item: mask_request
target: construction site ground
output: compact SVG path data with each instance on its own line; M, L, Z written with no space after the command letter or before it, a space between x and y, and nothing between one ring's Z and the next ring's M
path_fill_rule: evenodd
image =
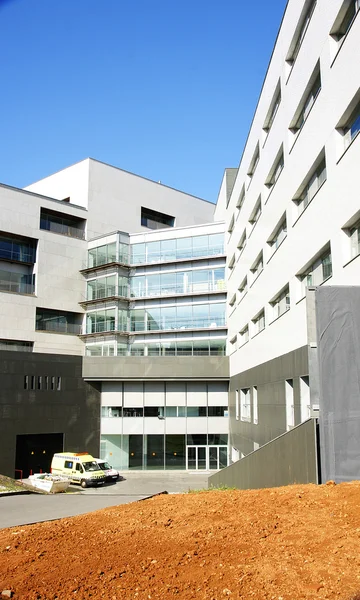
M280 488L242 491L232 490L157 496L147 500L100 510L94 513L54 521L0 530L0 596L5 589L17 600L58 600L98 598L113 600L131 599L138 600L177 598L207 600L241 599L268 600L332 599L351 600L360 598L360 482L337 484L330 482L325 485L299 485Z

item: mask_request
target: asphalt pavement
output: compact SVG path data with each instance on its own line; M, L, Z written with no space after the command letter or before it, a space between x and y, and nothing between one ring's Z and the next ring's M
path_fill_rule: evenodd
M135 472L124 473L124 479L114 484L107 484L98 488L88 488L84 490L78 486L71 486L71 493L63 493L48 495L37 494L8 496L0 496L0 528L19 526L83 514L111 506L134 502L165 491L169 493L180 493L195 489L207 488L208 472L195 473L181 472L148 472L139 471Z

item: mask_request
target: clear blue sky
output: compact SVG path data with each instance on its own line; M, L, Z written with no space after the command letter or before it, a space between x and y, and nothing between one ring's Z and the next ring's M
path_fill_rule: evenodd
M216 200L224 168L238 165L286 2L282 0L149 0L0 0L1 127L0 162L0 182L18 187L22 187L89 156L212 201Z

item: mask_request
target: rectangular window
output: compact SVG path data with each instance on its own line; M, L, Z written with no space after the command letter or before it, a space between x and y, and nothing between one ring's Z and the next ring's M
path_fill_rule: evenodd
M253 210L249 218L249 222L252 226L251 231L249 235L251 234L256 224L260 218L262 212L261 201L261 196L260 196L257 201Z
M253 386L252 390L253 408L253 422L254 424L258 424L258 393L257 386Z
M252 321L253 325L253 335L255 335L261 332L265 327L265 313L263 309Z
M360 253L360 221L356 221L358 222L354 224L354 226L349 229L349 234L351 245L351 258L353 258L359 255Z
M258 143L255 149L249 168L247 173L250 178L253 176L259 161L260 157L259 143Z
M238 200L236 204L236 207L238 211L238 215L237 216L239 215L245 199L245 185L243 185L240 193L239 196Z
M312 74L292 120L289 126L290 131L295 134L298 133L303 126L321 90L321 84L320 63L318 62Z
M240 402L239 391L237 388L235 391L235 406L236 416L236 420L240 420Z
M285 381L285 388L286 410L286 427L289 431L295 424L295 415L294 396L293 381L294 380L290 379Z
M65 333L75 335L79 335L81 332L81 326L83 315L79 313L68 312L36 307L36 324L35 329L38 331L43 331L55 333Z
M244 388L240 390L240 399L241 401L240 406L240 410L241 420L244 421L250 422L251 420L251 413L250 392L250 388Z
M233 214L229 224L228 229L229 236L231 236L232 233L234 229L235 219L234 215Z
M239 295L239 302L241 301L246 294L248 290L248 284L247 277L245 277L243 281L241 283L238 289Z
M360 7L360 0L345 0L342 5L332 28L330 34L338 43L340 48L344 40L353 23L356 16L359 11Z
M44 388L45 390L49 390L49 378L50 377L46 376L44 378Z
M239 258L246 246L246 229L245 229L238 243L237 247L239 254Z
M29 389L29 377L30 376L26 375L24 377L24 389L27 390Z
M85 236L86 220L68 214L41 208L40 211L40 229L67 236L84 240Z
M311 406L310 395L309 376L300 377L300 397L301 419L301 423L309 418L310 418L310 410Z
M297 57L299 52L307 30L314 10L316 4L316 0L306 0L304 4L304 8L301 15L297 26L288 52L286 58L287 63L292 67Z
M281 102L281 89L280 80L279 80L274 93L270 106L263 125L263 129L267 134L271 128Z
M316 168L315 170L310 173L307 177L304 183L302 184L300 193L297 193L293 199L294 202L297 206L297 212L299 217L305 209L312 200L320 188L326 180L326 163L324 158Z
M40 376L38 376L37 381L37 388L38 390L42 390L42 377Z
M252 276L252 283L255 281L262 271L263 269L263 253L262 251L253 264L250 270L251 270Z
M274 252L281 244L287 235L287 227L286 214L284 214L280 220L274 231L271 235L267 242Z
M240 337L240 344L238 345L243 345L247 342L249 341L249 328L247 324L239 333Z
M265 182L266 186L271 189L277 181L284 167L284 158L283 147L282 145L279 151L271 168L268 176Z
M279 317L290 309L290 301L289 286L287 286L274 300L270 302L272 309L272 313L273 321Z
M35 390L35 377L33 374L31 377L31 390Z
M17 340L0 339L0 350L12 351L31 352L33 351L33 342Z
M61 377L58 376L56 382L56 387L57 391L60 391L61 389Z
M51 376L51 390L54 391L55 389L55 376Z
M302 284L302 295L305 295L305 291L307 286L314 286L321 285L324 281L332 276L332 260L331 251L329 247L324 253L314 260L312 264L297 275Z
M228 416L228 407L226 406L209 406L208 409L208 416L211 417L221 417Z
M141 207L141 225L150 229L160 229L170 227L174 227L175 221L175 217L144 207Z
M347 122L343 128L344 144L344 150L346 149L360 132L360 103L358 103Z

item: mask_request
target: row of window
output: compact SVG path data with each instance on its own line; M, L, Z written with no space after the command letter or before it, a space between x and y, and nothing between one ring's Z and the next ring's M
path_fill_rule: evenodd
M97 247L88 251L88 267L91 268L115 262L126 264L139 264L169 262L209 256L224 255L224 233L205 235L142 243L135 243L131 245L112 243Z
M61 377L59 376L25 375L24 378L24 390L32 390L55 391L61 391Z
M153 417L161 419L168 417L228 417L228 407L222 406L182 406L138 407L121 407L123 406L113 407L103 406L101 409L101 417L104 418L141 417Z
M67 236L84 240L85 238L86 220L75 216L47 209L41 208L40 213L40 229Z
M235 390L235 419L255 424L259 423L259 413L258 390L257 386L250 387ZM300 422L307 420L311 415L310 393L309 376L305 375L300 377L298 386L299 392L300 414ZM284 381L285 389L286 429L288 430L295 426L295 406L294 383L294 379L289 379Z
M289 310L291 305L290 298L289 283L273 298L269 302L269 308L266 312L265 316L265 307L252 318L249 332L249 323L239 331L239 339L236 334L230 341L234 350L238 341L240 347L249 340L249 334L253 337L259 333L265 328L266 322L266 315L270 323ZM332 259L330 247L310 262L301 272L297 274L297 279L299 283L299 293L300 299L305 296L306 291L306 287L320 285L325 281L332 276ZM241 299L245 295L246 291L242 284L242 288L240 293Z
M4 339L0 339L0 350L12 351L31 352L33 351L33 342L31 341L13 340Z
M104 356L149 356L153 357L162 356L224 356L226 352L226 339L215 339L213 340L197 340L175 341L166 341L150 343L137 343L128 345L125 343L115 343L87 344L85 352L87 356L97 357Z

